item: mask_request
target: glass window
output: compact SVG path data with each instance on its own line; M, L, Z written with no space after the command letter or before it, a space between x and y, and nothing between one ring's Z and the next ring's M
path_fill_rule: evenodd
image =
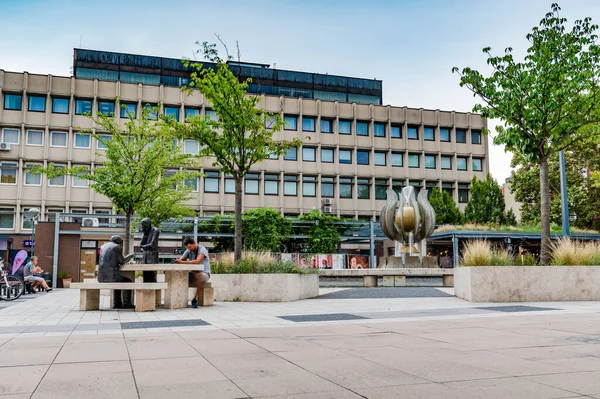
M290 148L284 155L284 160L296 161L297 159L297 148Z
M67 147L67 133L65 132L53 132L55 131L51 132L51 144L50 142L51 147Z
M467 183L459 183L458 186L458 202L461 203L468 203L469 199L469 184Z
M418 154L409 154L408 157L408 166L411 168L416 168L420 167L419 156Z
M338 126L339 134L347 134L347 135L351 134L351 121L345 120L339 120Z
M302 147L302 159L303 161L312 162L316 161L316 149L311 147Z
M244 180L245 180L245 193L248 194L259 194L259 179L258 174L247 174Z
M334 161L334 149L326 148L321 148L321 162L326 163L333 163Z
M471 133L472 144L481 144L481 132L479 131L472 130Z
M426 155L424 156L425 168L428 169L435 169L436 167L436 156L434 155Z
M204 192L209 193L218 193L219 191L219 172L213 171L207 171L205 172L204 181ZM233 178L231 182L234 182ZM235 188L235 186L233 190L234 192Z
M278 183L279 177L277 174L265 174L264 177L264 194L267 195L278 195L278 191L279 185Z
M137 118L137 104L133 103L121 103L121 109L120 116L123 118L127 118L131 115L132 118Z
M86 133L75 133L74 136L74 147L77 148L90 148L90 135Z
M460 129L456 129L456 142L459 143L466 143L466 130Z
M4 109L9 110L16 110L20 111L22 106L22 95L18 94L14 94L6 93L4 95Z
M3 129L2 134L2 142L13 144L17 144L18 145L20 141L20 130L18 129L10 129L6 128L8 129Z
M76 115L91 114L92 112L92 100L78 99L76 99L76 103L75 112Z
M441 169L445 169L448 170L452 168L451 157L449 156L441 156Z
M33 226L33 223L36 217L37 216L30 213L28 213L30 208L22 208L22 227L20 227L24 230L32 230Z
M200 115L200 110L195 108L189 108L185 107L184 109L185 117L186 121L189 118L194 117Z
M226 178L225 181L225 193L235 193L235 180L232 178Z
M435 139L435 135L434 128L432 127L424 127L424 140L429 141L434 141Z
M457 166L457 170L467 170L467 158L465 157L457 157L456 160Z
M339 152L339 163L344 164L351 164L352 162L352 150L346 150L340 149Z
M447 192L452 198L454 194L454 184L452 183L442 182L442 190L443 192Z
M277 116L275 115L271 115L268 114L264 115L264 124L265 128L270 129L275 125L277 121Z
M215 110L209 109L205 109L205 114L208 118L210 120L215 121L219 121L219 118Z
M475 171L482 171L482 159L478 158L473 158L472 161L472 170Z
M419 139L418 132L418 128L416 127L408 127L407 134L408 139Z
M65 185L66 176L65 175L61 175L48 179L48 186L51 186L64 187ZM61 168L63 167L59 166L55 165L55 168Z
M368 136L369 134L369 122L365 122L357 121L356 124L356 135L361 136Z
M184 154L198 154L199 152L199 144L197 141L193 140L184 140Z
M321 133L333 133L333 121L328 119L321 119L320 128Z
M386 124L384 123L374 123L374 136L377 137L385 137L386 135Z
M184 185L186 188L191 190L191 192L198 192L198 178L196 177L192 177L194 178L185 179L184 181ZM205 185L206 187L206 182Z
M323 197L330 198L334 197L334 193L335 181L333 177L322 177L321 180L321 196Z
M315 125L316 121L315 118L311 117L302 117L302 130L305 131L314 132L315 130Z
M43 112L45 111L46 101L46 97L44 96L37 96L29 95L28 98L29 101L28 106L28 111L37 112Z
M287 130L297 130L297 117L295 116L284 116L284 129Z
M32 130L28 130L27 133L27 145L38 146L43 146L44 140L44 132L42 131Z
M422 182L420 181L409 181L409 185L413 187L414 187L415 193L415 195L418 195L419 191L420 191L422 186Z
M392 126L391 129L391 137L394 138L402 138L401 126Z
M287 196L297 196L297 176L293 175L285 175L284 178L284 195Z
M52 112L55 113L64 114L68 114L69 112L69 99L65 98L52 98Z
M110 135L101 135L97 141L97 149L103 150L107 149L107 143L112 140Z
M0 184L9 184L13 185L17 183L17 174L18 164L11 162L0 162Z
M391 165L397 167L402 167L403 165L403 154L401 153L392 153L391 156Z
M158 107L155 105L147 104L143 106L143 110L148 113L147 114L146 118L149 120L157 120L158 118Z
M166 106L165 105L164 110L165 117L170 118L171 118L176 121L179 121L179 114L180 108L178 107L172 107Z
M386 166L386 152L375 152L374 155L374 164L377 166Z
M403 187L404 187L404 181L400 180L393 180L392 183L392 190L397 193L396 194L400 195Z
M42 178L41 174L37 173L33 173L31 169L32 166L39 166L37 165L26 165L26 167L24 171L24 183L25 185L36 186L40 186Z
M375 182L375 198L379 200L383 200L387 199L387 195L388 181L384 179L376 179Z
M357 164L362 165L369 165L369 157L370 151L358 150L357 153Z
M72 178L71 183L72 187L86 188L89 186L89 182L87 178L86 180L85 178L73 175Z
M312 176L303 176L303 182L302 186L303 194L304 197L315 197L316 195L316 177Z
M56 214L59 213L63 213L65 209L59 208L47 208L46 211L46 221L51 222L55 222L56 220ZM60 217L61 222L65 221L64 220L64 217Z
M450 129L448 128L440 128L440 141L447 142L451 141L450 140Z
M370 188L369 179L357 179L357 185L358 199L370 199Z
M340 198L353 198L352 191L353 186L352 188L353 179L351 178L339 178L339 184Z
M98 112L105 115L109 116L113 116L114 114L115 103L112 101L98 101Z
M13 230L14 228L14 214L15 212L13 208L0 208L0 229L5 230Z

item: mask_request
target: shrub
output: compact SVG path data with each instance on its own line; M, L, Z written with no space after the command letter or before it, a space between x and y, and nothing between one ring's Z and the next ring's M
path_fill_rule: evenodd
M593 242L584 242L571 240L570 238L559 238L552 246L552 260L551 264L556 265L571 266L594 265L600 265L600 244Z
M536 266L538 265L537 261L534 256L530 254L527 254L523 256L517 256L514 260L514 265L517 266Z
M234 262L233 254L226 254L220 258L218 262L211 264L211 272L214 274L241 274L272 273L282 273L305 274L312 272L311 270L307 269L298 268L294 262L282 262L274 259L272 255L268 252L243 252L241 260L237 263Z
M471 240L466 243L462 253L462 259L461 266L508 266L513 264L513 260L508 251L499 249L492 249L490 242L486 240Z

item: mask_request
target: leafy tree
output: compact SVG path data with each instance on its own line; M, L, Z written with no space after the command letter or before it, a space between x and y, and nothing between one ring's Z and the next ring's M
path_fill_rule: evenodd
M497 182L488 174L485 180L480 181L475 175L473 178L471 188L471 197L465 209L465 220L471 222L481 223L483 224L490 223L505 224L505 217L504 213L505 207L504 199L500 188Z
M450 194L444 191L440 191L438 187L434 187L431 192L429 199L430 203L434 209L436 214L436 224L462 224L463 220L463 217Z
M507 212L506 215L505 220L505 224L509 226L517 226L518 223L517 222L516 217L511 207Z
M280 252L280 245L283 239L290 233L291 227L291 222L283 217L280 213L273 209L267 208L257 208L259 209L248 210L243 213L242 222L244 234L243 239L243 247L250 250Z
M235 253L234 258L236 262L241 259L242 247L242 202L243 198L242 185L243 179L253 166L267 159L272 155L281 156L288 150L301 144L301 140L285 141L276 141L273 137L274 133L281 131L284 125L281 113L268 112L257 107L261 97L247 94L247 88L252 79L240 82L230 69L227 63L231 58L228 53L227 60L220 58L215 44L204 42L200 51L206 59L216 63L216 68L205 68L199 63L186 63L197 70L191 74L190 90L199 89L211 105L219 119L203 118L199 116L189 119L186 124L170 121L178 130L181 136L199 141L201 148L200 155L212 157L214 161L213 165L220 166L223 172L232 176L235 182Z
M526 37L531 44L523 62L515 62L511 47L507 48L504 55L492 56L490 47L482 49L488 57L487 63L494 69L490 76L485 77L479 72L470 68L464 68L461 73L455 66L452 71L460 74L460 85L466 87L485 104L477 104L473 110L481 113L484 118L500 118L505 125L496 127L495 145L503 145L509 151L518 151L530 161L540 165L541 251L540 256L541 264L547 264L550 259L550 201L548 179L548 160L551 155L567 148L586 134L585 127L600 122L598 93L600 78L600 47L597 43L597 25L591 23L591 17L576 21L570 31L565 28L566 19L559 16L560 6L552 3L551 10Z
M319 210L314 210L297 218L301 221L308 221L317 222L311 226L308 232L308 241L306 247L307 252L312 253L335 253L340 243L340 237L347 226L334 223L343 221L339 218L335 216L322 214Z

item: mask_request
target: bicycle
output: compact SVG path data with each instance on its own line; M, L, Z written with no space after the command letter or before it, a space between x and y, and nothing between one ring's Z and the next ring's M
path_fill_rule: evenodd
M0 258L0 299L3 300L12 301L19 298L23 293L25 289L25 286L22 280L16 276L7 274L9 273L4 270L4 260Z

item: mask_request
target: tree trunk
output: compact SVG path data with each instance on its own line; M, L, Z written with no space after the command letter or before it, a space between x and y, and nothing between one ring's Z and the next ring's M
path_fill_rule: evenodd
M235 180L235 219L234 260L235 262L239 262L241 260L242 252L242 188L242 178L240 178Z
M540 158L540 186L541 208L541 239L540 262L541 265L546 265L550 262L551 242L550 236L551 232L550 227L550 208L549 191L548 168L548 162L547 158Z
M125 226L125 232L123 242L123 252L125 256L131 253L133 253L133 249L132 251L130 246L131 228L131 220L132 214L130 213L126 213Z

